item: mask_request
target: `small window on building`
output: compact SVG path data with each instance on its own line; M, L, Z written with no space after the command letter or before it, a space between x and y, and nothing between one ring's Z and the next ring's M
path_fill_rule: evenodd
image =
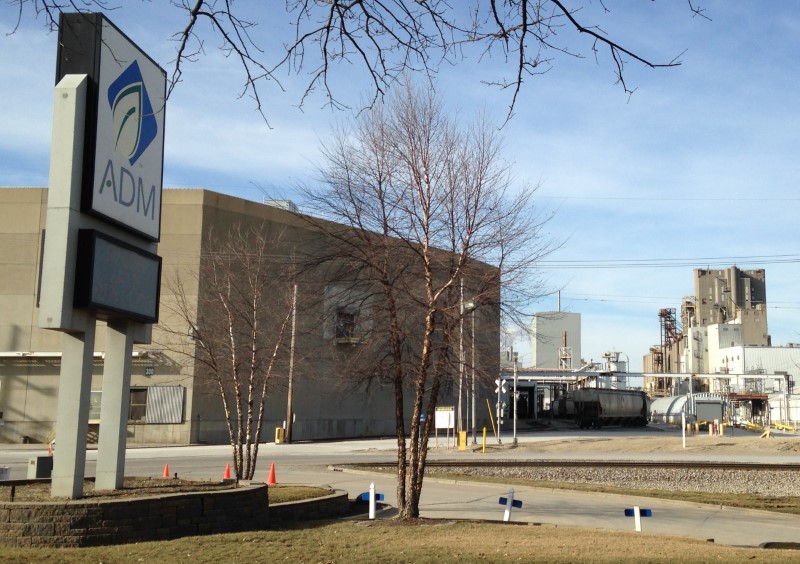
M129 415L129 422L144 422L146 417L147 393L147 388L133 388L130 390Z
M349 339L355 337L356 317L354 313L350 312L343 308L339 308L336 313L335 328L335 337L338 339Z

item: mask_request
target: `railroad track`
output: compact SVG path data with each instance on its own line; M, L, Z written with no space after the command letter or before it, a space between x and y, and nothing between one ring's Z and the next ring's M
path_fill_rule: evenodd
M791 471L800 472L800 463L794 464L784 463L780 464L737 462L704 462L682 461L618 461L596 460L508 460L448 461L436 460L426 462L426 468L434 469L439 468L458 468L462 467L479 468L624 468L685 469L743 470L760 471ZM396 461L371 463L346 463L340 465L353 468L373 469L377 467L396 468Z

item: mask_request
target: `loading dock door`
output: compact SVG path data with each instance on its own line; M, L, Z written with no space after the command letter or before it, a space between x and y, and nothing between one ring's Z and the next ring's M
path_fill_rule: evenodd
M719 401L704 401L696 400L695 404L697 421L715 421L713 420L723 421L723 404Z

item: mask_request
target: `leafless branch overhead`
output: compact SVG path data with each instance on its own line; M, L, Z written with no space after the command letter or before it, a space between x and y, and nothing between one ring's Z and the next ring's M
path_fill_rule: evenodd
M172 36L176 43L176 55L171 65L169 92L175 90L188 66L213 48L236 60L243 75L241 96L249 96L263 117L268 84L283 92L280 72L304 77L298 103L301 107L313 93L319 92L331 107L344 108L352 105L337 85L344 69L355 69L369 82L371 94L365 104L369 107L409 73L421 73L433 82L442 65L458 64L474 57L476 45L481 57L492 57L499 62L496 76L480 76L481 82L510 90L509 117L513 111L526 78L546 73L558 56L582 57L580 43L572 39L586 35L594 41L590 49L597 55L600 47L606 48L618 82L626 93L634 91L625 81L625 60L656 69L681 65L674 55L660 61L604 33L593 18L614 16L602 1L600 17L583 14L591 0L469 0L469 4L444 0L285 0L282 11L272 4L256 7L227 0L171 0L173 8L185 12L186 24ZM131 7L119 0L10 0L16 7L14 18L16 27L27 14L43 18L53 30L62 11L112 11ZM286 32L281 49L262 50L255 31L269 23L269 33ZM688 12L709 20L705 10L692 0L688 0Z

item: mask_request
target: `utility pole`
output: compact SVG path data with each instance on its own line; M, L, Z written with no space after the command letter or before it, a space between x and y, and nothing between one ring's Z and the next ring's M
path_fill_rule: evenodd
M291 306L292 310L291 338L290 343L289 371L288 378L287 417L284 441L290 444L292 439L293 407L293 385L294 365L295 347L296 325L297 284L295 283L293 287L292 300Z

